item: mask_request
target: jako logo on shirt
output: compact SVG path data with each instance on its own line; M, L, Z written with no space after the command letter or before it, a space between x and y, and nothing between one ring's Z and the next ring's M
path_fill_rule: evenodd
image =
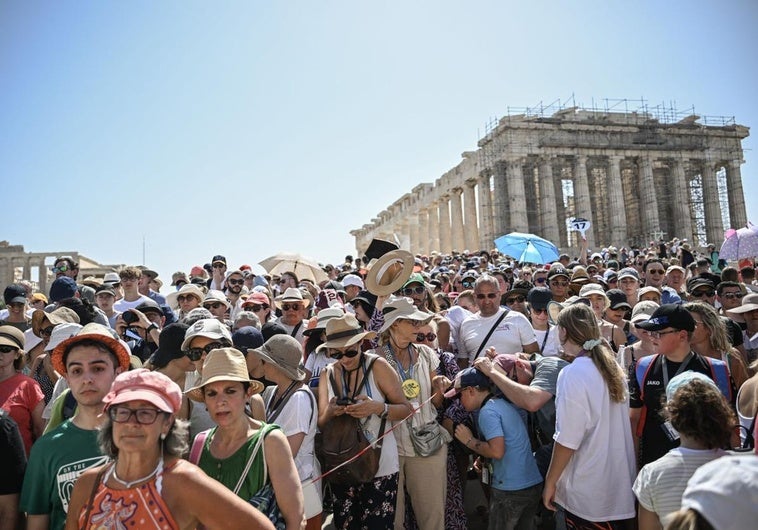
M647 386L659 386L662 384L661 381L653 380L649 380L645 382Z

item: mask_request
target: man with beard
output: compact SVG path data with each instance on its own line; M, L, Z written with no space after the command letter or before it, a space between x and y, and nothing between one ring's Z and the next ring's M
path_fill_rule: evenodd
M237 314L241 309L242 301L240 297L245 281L244 273L240 270L235 270L227 273L224 284L224 293L230 304L230 319L233 321Z

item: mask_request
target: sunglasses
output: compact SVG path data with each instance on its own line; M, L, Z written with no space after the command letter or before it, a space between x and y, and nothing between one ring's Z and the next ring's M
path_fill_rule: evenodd
M138 424L145 425L150 425L155 422L159 414L165 413L159 410L150 408L132 409L125 407L114 406L109 409L108 413L111 420L117 423L126 423L134 416Z
M71 269L66 265L62 265L57 267L52 267L52 272L56 274L66 272Z
M281 279L278 283L281 285L288 283L289 280L285 278Z
M542 309L532 308L532 313L537 314L547 313L547 309L546 308Z
M180 302L188 301L191 299L196 299L196 297L192 295L180 295L177 297L177 301Z
M215 303L205 304L204 307L206 309L218 309L225 304L223 304L219 302L213 302Z
M40 334L47 337L51 336L55 326L52 326L52 325L48 327L40 330Z
M284 311L291 311L289 310L295 311L299 310L304 307L303 306L302 304L292 303L293 304L283 303L280 308Z
M244 280L242 279L230 279L226 281L228 282L227 283L231 285L240 285L240 286L244 284Z
M408 296L409 296L415 293L416 294L422 294L426 291L425 287L421 286L418 286L414 288L409 287L402 289L402 291L403 295Z
M339 360L343 358L343 357L352 358L356 357L360 352L359 348L354 350L349 350L344 352L337 350L331 350L329 353L329 357L333 359Z
M720 298L729 299L741 299L743 298L743 294L741 293L723 293Z
M710 297L714 296L715 292L716 291L710 290L703 290L699 291L696 291L690 294L693 297L699 298L704 297Z
M223 344L218 342L212 342L201 348L190 348L183 353L192 361L198 361L202 358L203 354L207 354L216 349L223 347Z
M4 354L18 351L18 348L12 347L14 346L4 345L0 345L0 353Z
M485 294L481 293L479 293L475 295L477 299L482 300L486 298L491 299L497 298L499 294L495 293L489 293Z
M266 304L261 305L259 304L254 304L252 305L247 307L250 309L254 312L258 312L262 310L268 310L270 306Z
M416 342L423 342L425 341L432 342L437 339L437 335L431 332L426 334L422 333L417 333L416 336Z
M653 269L646 271L650 274L662 275L666 273L665 272L663 269Z
M511 305L517 303L522 303L525 301L525 297L521 296L517 296L515 297L508 298L507 297L506 302L507 305Z
M470 281L464 281L466 282L462 282L462 286L465 288L473 288L475 283Z
M219 263L214 263L212 266L212 268L226 268L226 264L218 262Z

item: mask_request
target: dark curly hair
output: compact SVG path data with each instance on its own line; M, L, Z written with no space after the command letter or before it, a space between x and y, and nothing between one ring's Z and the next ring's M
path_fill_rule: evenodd
M675 393L671 400L666 403L664 413L669 419L672 425L677 431L706 445L708 449L728 448L733 430L737 423L737 419L729 404L716 387L703 381L693 380L679 388Z

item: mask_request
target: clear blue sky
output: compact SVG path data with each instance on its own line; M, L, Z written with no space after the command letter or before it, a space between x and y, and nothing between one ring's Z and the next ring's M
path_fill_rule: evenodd
M208 261L215 252L227 255L232 266L257 261L279 251L297 251L327 262L337 262L354 249L350 230L361 226L419 182L432 182L460 161L460 152L474 149L487 121L508 109L572 96L583 105L606 98L645 98L653 105L666 101L708 115L733 115L740 124L757 127L758 3L753 1L581 2L434 1L410 2L296 1L68 2L7 1L0 4L0 176L5 220L0 237L31 251L77 250L104 263L141 264L143 234L146 238L146 263L168 278L173 271ZM758 166L753 135L744 143L746 164L741 166L750 219L758 225Z

